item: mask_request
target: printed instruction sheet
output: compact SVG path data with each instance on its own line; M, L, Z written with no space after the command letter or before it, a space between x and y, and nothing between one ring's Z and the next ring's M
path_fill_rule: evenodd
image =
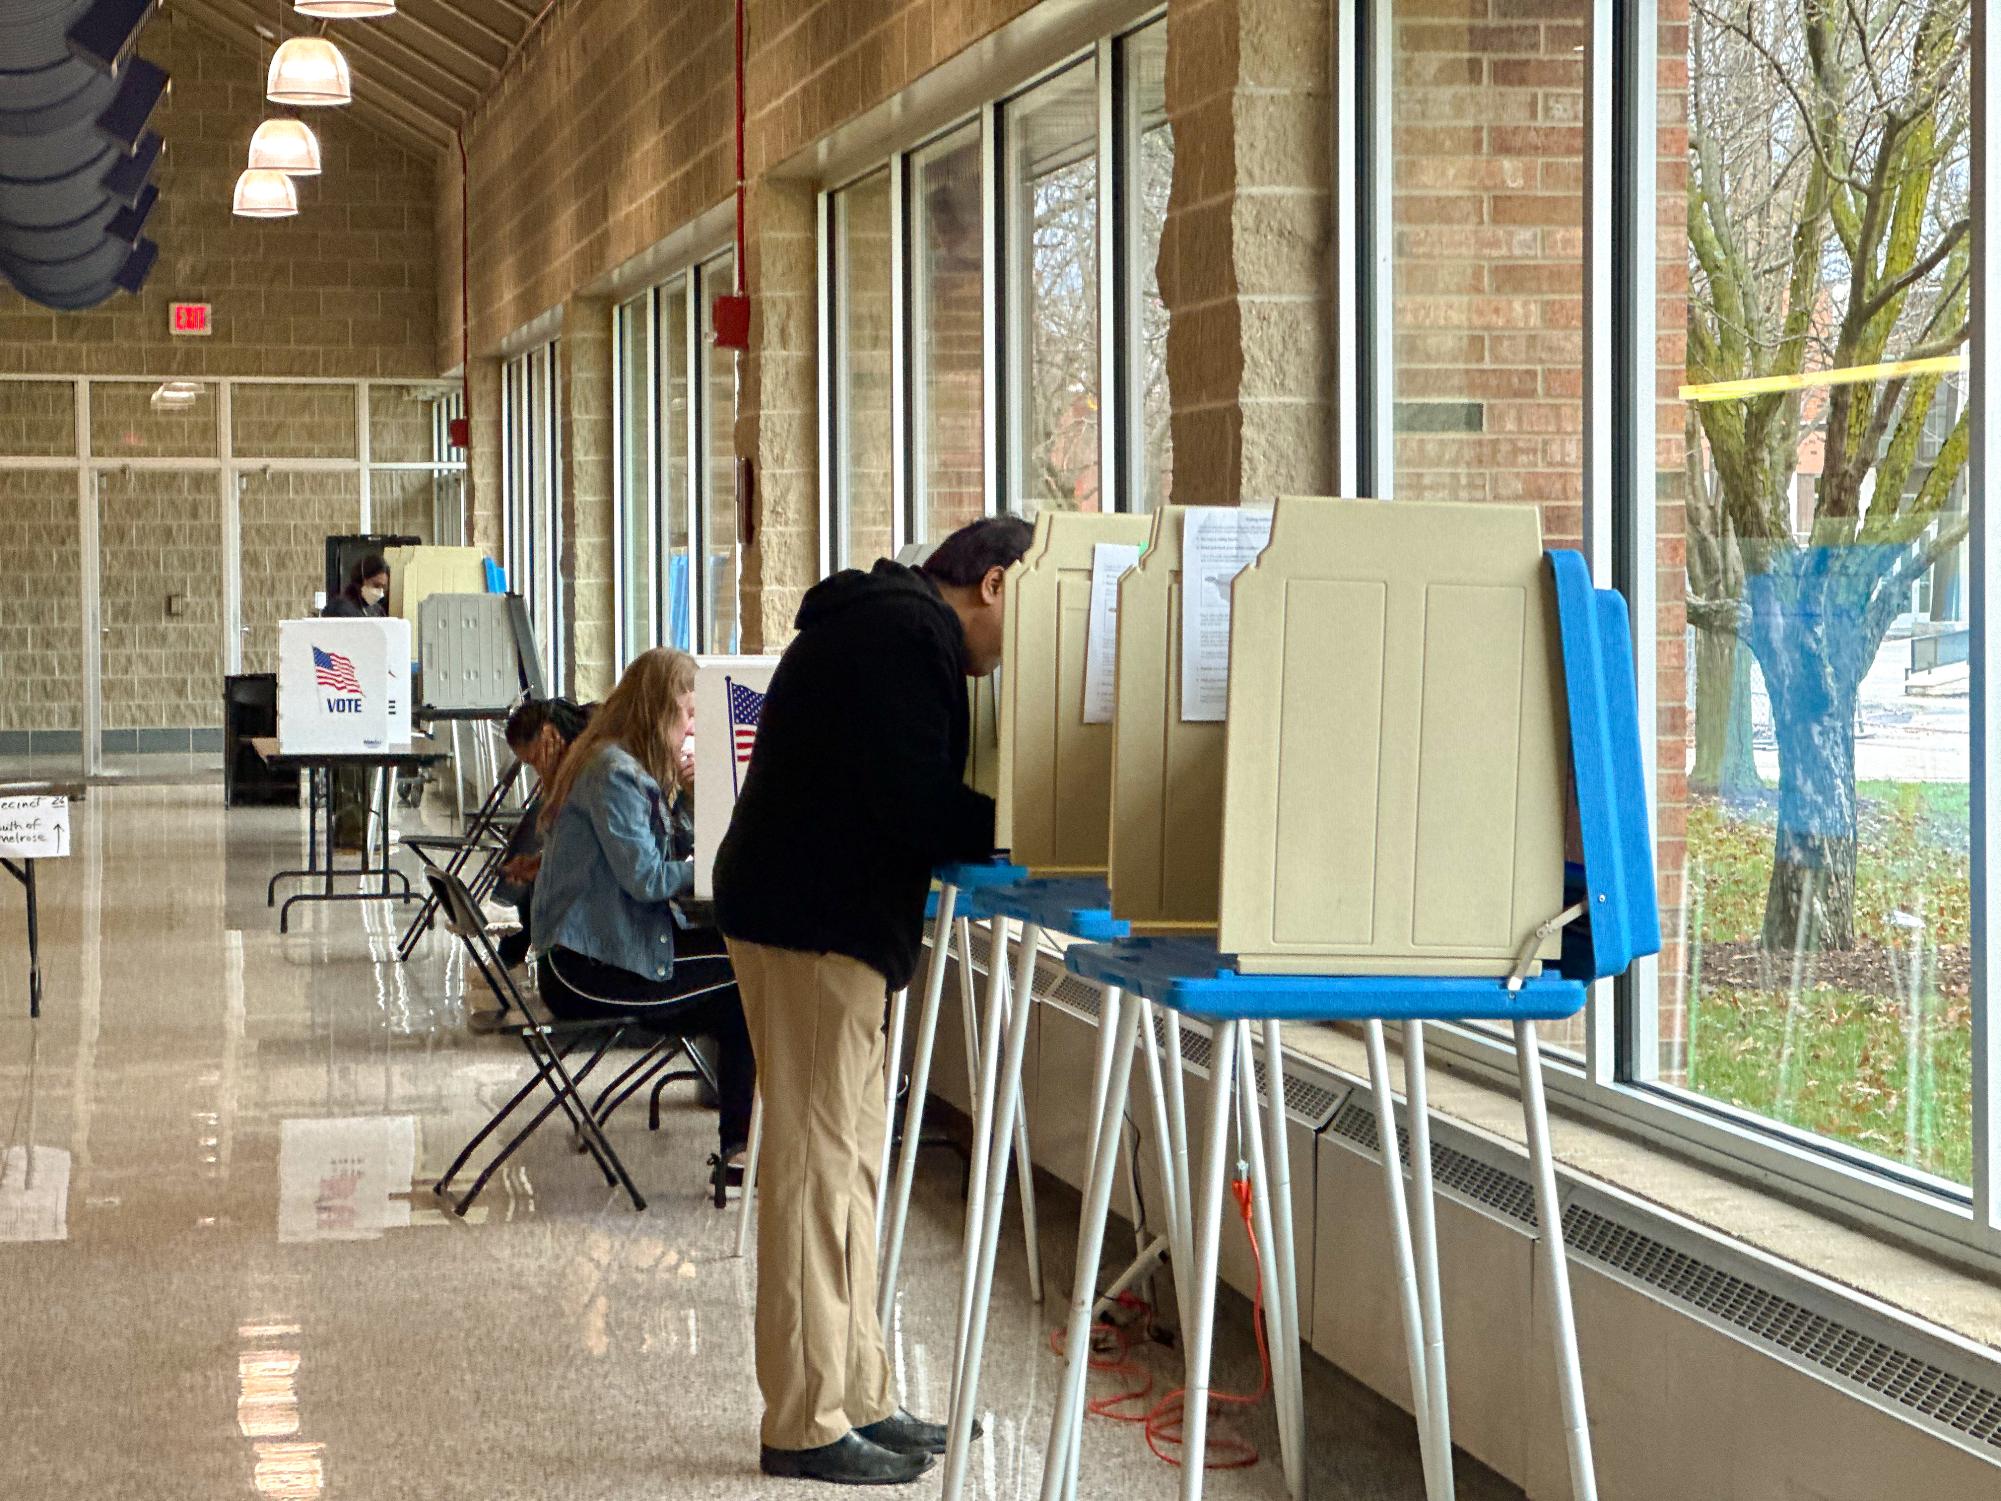
M1256 559L1269 539L1273 517L1271 509L1202 507L1189 510L1183 530L1181 709L1182 720L1217 722L1226 719L1230 638L1231 584L1238 573Z
M1114 709L1117 632L1118 584L1120 577L1137 563L1144 549L1141 544L1098 542L1094 546L1089 603L1083 721L1088 724L1111 723Z

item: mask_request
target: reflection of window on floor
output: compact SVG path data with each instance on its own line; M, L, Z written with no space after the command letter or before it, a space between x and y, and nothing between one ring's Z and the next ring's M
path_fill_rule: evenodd
M1661 1079L1960 1183L1970 1182L1971 1010L1968 624L1962 585L1967 528L1965 363L1971 254L1968 19L1916 1L1829 9L1820 46L1811 49L1797 11L1697 2L1686 35L1687 95L1662 90L1663 127L1687 146L1663 167L1663 204L1685 195L1686 313L1686 365L1679 408L1662 416L1661 591L1685 594L1687 627L1662 644L1663 695L1683 733L1662 756L1660 861L1684 931L1661 965L1653 1067ZM1680 255L1659 267L1662 288L1684 286Z

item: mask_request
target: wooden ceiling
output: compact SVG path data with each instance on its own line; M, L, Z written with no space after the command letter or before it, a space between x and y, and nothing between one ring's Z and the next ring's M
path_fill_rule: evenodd
M197 25L252 51L268 64L282 16L284 36L323 32L347 55L353 77L354 109L383 131L426 153L451 146L455 131L490 90L543 9L543 0L398 0L397 14L377 20L318 21L296 14L289 0L166 0L169 9Z

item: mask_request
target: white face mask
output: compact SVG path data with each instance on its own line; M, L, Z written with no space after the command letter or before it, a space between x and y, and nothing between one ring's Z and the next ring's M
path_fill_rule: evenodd
M372 586L364 586L361 591L361 596L365 604L373 606L381 602L385 593L383 589Z

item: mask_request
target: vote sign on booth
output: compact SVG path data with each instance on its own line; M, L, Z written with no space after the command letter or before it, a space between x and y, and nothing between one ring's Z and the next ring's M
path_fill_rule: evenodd
M392 744L407 744L411 738L409 676L411 626L406 620L390 617L280 621L278 730L281 751L287 754L333 754L375 751Z
M714 656L697 658L695 734L695 896L705 901L713 896L712 872L715 856L728 825L754 750L764 696L779 659L775 657Z

